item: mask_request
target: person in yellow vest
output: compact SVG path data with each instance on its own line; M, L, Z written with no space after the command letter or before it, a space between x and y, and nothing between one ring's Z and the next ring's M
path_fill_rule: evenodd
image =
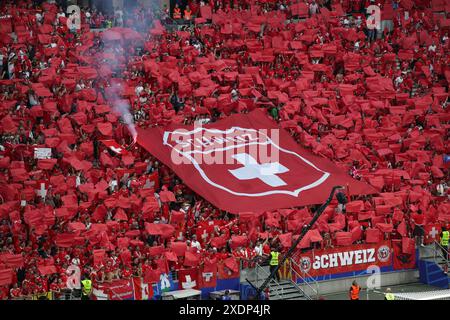
M92 292L92 281L89 279L85 279L81 281L82 285L82 300L90 300L90 296Z
M349 292L349 296L350 300L359 300L359 294L361 290L360 286L358 284L355 279L355 281L353 281L352 286L350 288Z
M181 10L178 5L179 4L176 4L174 10L173 15L173 19L177 20L181 19Z
M395 300L395 298L394 294L391 293L391 289L389 288L387 288L386 291L385 295L385 299L383 300Z
M190 21L192 18L192 12L189 6L188 5L184 11L184 19L188 21Z
M443 255L443 256L447 262L448 259L448 249L450 233L449 230L448 232L444 226L442 229L442 230L440 243ZM446 262L444 265L444 272L447 273L448 273L448 265Z
M279 263L279 256L280 254L278 250L275 249L277 248L273 248L270 253L270 263L269 261L270 269L270 273L272 273L274 269L276 269ZM280 279L279 274L280 273L276 272L275 277L277 280L278 282Z

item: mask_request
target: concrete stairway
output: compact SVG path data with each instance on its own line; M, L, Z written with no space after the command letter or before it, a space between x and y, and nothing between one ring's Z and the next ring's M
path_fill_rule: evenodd
M304 293L301 285L298 285L291 280L285 279L281 280L278 282L273 278L268 285L269 293L269 300L310 300L310 298ZM252 269L246 269L241 271L241 281L251 281L254 286L258 287L262 285L264 281L270 273L269 266L259 266L258 268Z
M269 286L269 300L309 300L304 294L292 281L288 280L283 280L279 282L279 285L272 283Z

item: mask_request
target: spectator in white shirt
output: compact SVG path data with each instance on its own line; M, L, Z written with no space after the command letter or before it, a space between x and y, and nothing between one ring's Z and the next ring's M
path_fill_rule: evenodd
M117 10L115 13L115 18L116 26L121 26L119 27L123 26L123 11L121 10Z
M239 94L237 90L235 89L234 88L231 92L232 100L231 98L232 102L233 102L237 101L239 97Z
M314 15L318 13L319 11L319 7L315 0L313 0L311 4L309 5L309 9L310 15Z
M200 244L198 240L197 242L197 238L195 234L194 236L193 234L191 242L191 247L196 248L197 248L198 251L202 251L200 250L202 249Z
M395 79L395 85L396 87L400 86L403 82L403 77L404 76L400 75Z
M432 44L428 47L428 51L435 52L436 52L436 46L434 43Z
M350 20L346 18L344 18L343 22L342 22L344 27L348 28L350 23Z
M91 14L87 9L85 12L85 16L88 23L89 25L91 21Z
M202 47L200 43L198 42L194 43L193 45L200 54L202 50Z
M65 17L66 16L62 9L62 7L59 12L58 11L57 15L58 20L60 17Z
M262 241L257 241L256 245L254 249L255 251L257 256L262 256L263 254L263 246L261 242Z
M445 193L448 188L445 182L446 181L441 181L441 183L436 186L436 189L438 196L445 196Z
M442 42L444 45L449 38L447 32L442 38Z
M409 12L408 11L404 11L404 20L409 20Z
M34 93L29 93L29 104L32 106L38 105L39 103L38 99L35 93L33 92Z
M141 83L135 88L135 92L137 96L140 96L141 92L145 89L144 88Z
M76 186L77 188L80 184L81 186L81 173L78 173L76 176Z
M109 185L111 192L114 192L118 186L118 182L115 177L114 179L113 177L113 181L112 179Z
M36 13L35 17L36 15L36 21L40 23L42 23L43 17L40 13Z
M71 262L73 264L71 265L79 266L80 264L80 259L76 257L74 257Z

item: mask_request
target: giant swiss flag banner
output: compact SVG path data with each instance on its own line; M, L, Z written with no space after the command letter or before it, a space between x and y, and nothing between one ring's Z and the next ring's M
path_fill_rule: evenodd
M248 114L237 114L211 124L186 126L173 124L163 128L139 129L138 134L138 143L174 171L194 191L219 208L233 213L246 212L256 212L322 203L326 200L333 186L340 185L347 187L350 194L367 194L376 192L371 186L350 177L345 170L339 168L329 160L316 156L299 146L287 132L282 129L261 110L258 109Z

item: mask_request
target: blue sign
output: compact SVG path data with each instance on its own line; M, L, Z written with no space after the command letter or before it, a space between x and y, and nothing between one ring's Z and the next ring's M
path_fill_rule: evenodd
M443 162L446 163L450 162L450 155L446 154L444 154L443 157Z

